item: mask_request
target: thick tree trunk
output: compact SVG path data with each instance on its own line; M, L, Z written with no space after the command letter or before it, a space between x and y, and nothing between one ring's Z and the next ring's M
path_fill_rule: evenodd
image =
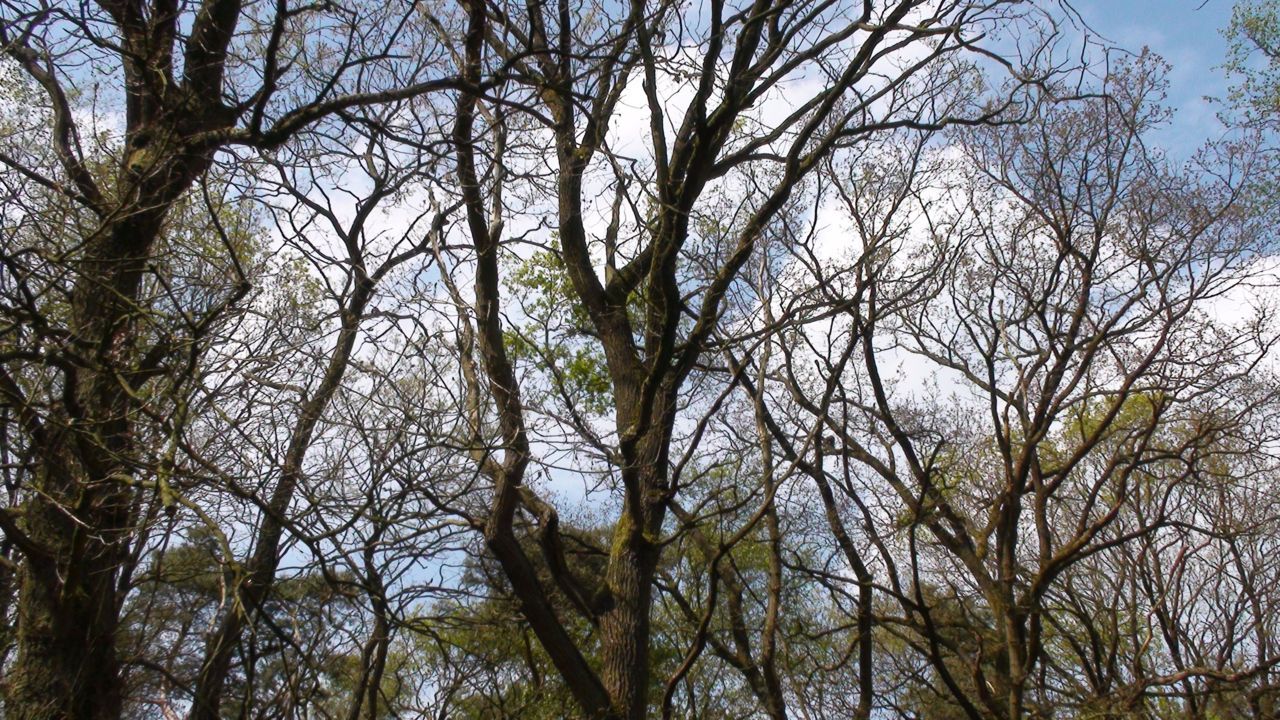
M626 508L615 530L614 545L606 578L611 598L611 607L601 616L600 628L602 647L601 678L619 717L635 720L646 718L650 680L650 611L653 581L659 557L659 546L648 537L643 525L639 525L633 520L630 508Z
M82 720L119 718L122 710L122 693L116 642L119 609L115 585L118 567L125 557L123 544L103 544L66 516L68 510L49 500L35 499L28 507L28 525L32 537L53 550L59 559L70 558L70 563L24 562L21 572L22 591L18 605L18 651L9 679L11 689L6 714L15 720L59 718ZM116 515L109 506L120 506L119 497L89 500L107 515Z
M618 388L619 406L617 415L620 427L642 428L639 437L632 443L623 442L623 453L626 464L622 474L627 496L614 531L605 581L610 601L600 618L601 655L601 678L617 716L629 720L641 720L648 715L651 678L651 644L650 619L654 582L661 553L660 537L666 510L665 490L670 426L664 423L669 405L662 396L656 397L647 417L660 419L642 426L639 420L646 404L640 400L638 389L624 386Z
M46 556L26 558L21 570L18 609L17 655L9 679L8 713L15 718L119 718L123 696L116 640L120 602L116 585L122 565L126 562L134 466L130 418L133 403L125 380L136 352L139 290L150 249L159 233L162 213L153 209L104 229L98 240L89 241L73 293L70 325L73 347L81 366L65 380L75 402L65 416L45 423L46 434L37 440L38 463L35 490L26 505L23 524L29 538Z

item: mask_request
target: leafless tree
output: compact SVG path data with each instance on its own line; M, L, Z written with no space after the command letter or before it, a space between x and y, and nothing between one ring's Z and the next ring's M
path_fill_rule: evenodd
M677 4L468 6L458 54L465 82L475 85L497 64L512 69L498 100L464 92L459 101L453 139L474 271L473 327L463 353L477 417L477 442L486 441L480 404L489 406L497 437L475 451L480 471L492 484L493 503L482 530L535 634L587 717L643 717L649 708L651 611L669 513L683 483L672 447L690 377L720 325L724 298L793 193L832 152L895 126L926 129L1009 120L1026 111L1036 86L1057 71L1053 33L1032 35L1029 47L984 47L983 35L1021 27L1040 12L1031 5L954 2L845 5L830 2L717 4L694 10ZM537 209L551 211L558 241L551 249L571 283L568 301L586 312L586 332L602 356L611 398L612 428L587 434L604 456L615 511L607 569L592 577L576 577L559 557L556 512L525 480L542 438L532 432L520 379L506 342L502 300L503 250L515 218L508 217L506 201L523 182L543 200ZM593 629L590 643L569 632L515 531L521 509L536 517L554 582ZM521 177L505 153L514 118L529 119L554 153L548 177ZM612 148L626 102L638 102L645 134L642 161ZM599 185L612 193L610 217L598 233L588 227ZM982 63L1009 72L990 94L974 93ZM715 212L727 231L703 236L692 220ZM762 105L770 99L788 104L778 118L762 118Z
M1216 307L1268 278L1258 259L1270 250L1264 198L1250 193L1249 177L1263 157L1248 142L1208 149L1187 169L1174 168L1143 141L1164 114L1150 99L1160 91L1161 63L1143 56L1113 69L1099 98L1044 105L1032 122L1010 129L961 131L944 150L909 142L833 170L832 181L852 236L852 262L821 261L812 243L797 243L796 264L807 279L792 303L807 323L800 343L780 348L786 360L773 432L795 458L810 452L809 466L834 534L859 585L883 597L859 605L909 658L898 686L917 713L934 697L968 718L1043 716L1066 706L1133 711L1153 692L1182 682L1189 716L1204 712L1203 683L1267 696L1268 684L1249 685L1274 665L1254 577L1262 570L1231 550L1270 519L1235 524L1220 515L1238 493L1260 509L1274 505L1257 494L1270 471L1274 385L1265 362L1276 338L1265 302L1251 316L1227 320ZM1183 569L1202 563L1240 579L1206 594ZM797 439L784 417L811 429ZM1202 654L1185 658L1188 632Z
M242 4L236 0L72 5L0 0L0 453L0 666L5 717L378 718L911 717L1273 717L1277 707L1277 403L1271 297L1272 158L1256 124L1178 165L1157 148L1163 64L1088 46L1069 7L1022 0L659 2Z

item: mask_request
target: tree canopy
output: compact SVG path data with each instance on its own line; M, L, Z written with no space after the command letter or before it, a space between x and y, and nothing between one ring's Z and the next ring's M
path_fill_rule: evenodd
M17 719L222 718L967 718L1274 718L1280 706L1280 384L1276 375L1277 79L1280 7L1270 0L1241 3L1229 27L1219 131L1193 153L1161 146L1169 65L1150 51L1103 43L1067 3L1035 0L441 1L0 0L0 474L0 715Z

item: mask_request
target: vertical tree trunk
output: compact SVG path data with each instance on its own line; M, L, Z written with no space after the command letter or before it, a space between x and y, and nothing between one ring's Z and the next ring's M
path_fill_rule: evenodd
M116 640L118 606L115 588L116 570L125 555L121 546L99 543L66 516L66 509L49 500L35 499L28 505L28 525L34 538L55 549L59 557L78 555L71 565L40 562L23 562L21 573L22 593L18 606L18 653L8 681L12 684L7 710L15 720L120 718L122 698ZM90 552L83 552L84 545L95 545Z
M669 405L661 395L653 400L648 413L637 389L624 382L617 387L619 428L639 429L639 435L631 442L622 442L625 464L622 474L626 495L620 517L615 527L605 581L611 602L600 618L601 648L601 677L618 717L628 720L641 720L647 716L651 673L651 646L650 617L654 581L661 553L660 537L666 509L665 491L667 470L669 424L664 423Z
M602 661L601 678L619 716L631 720L639 720L646 717L650 679L650 609L652 598L652 585L659 555L658 546L648 538L644 525L635 522L633 508L627 507L617 525L606 580L611 598L611 605L601 618Z
M151 210L104 228L98 239L89 241L73 292L70 324L73 350L84 365L68 376L67 396L75 398L65 417L51 418L38 448L40 462L34 484L37 491L25 504L24 530L48 557L28 557L21 567L18 609L17 656L11 673L8 709L14 718L119 718L123 697L116 644L120 600L116 585L122 564L127 560L133 453L130 419L133 403L126 380L136 352L139 292L146 262L160 228L161 211Z

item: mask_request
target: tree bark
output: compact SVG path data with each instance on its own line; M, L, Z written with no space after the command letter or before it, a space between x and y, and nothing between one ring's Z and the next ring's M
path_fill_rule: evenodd
M83 365L65 379L74 402L56 430L46 423L33 495L26 505L23 530L44 557L28 557L21 567L16 660L10 674L8 711L21 720L40 718L119 718L122 696L116 640L120 602L116 581L127 558L133 474L130 423L133 402L124 378L136 350L137 299L146 262L160 228L161 213L154 210L105 228L99 239L90 241L73 291L70 330Z

